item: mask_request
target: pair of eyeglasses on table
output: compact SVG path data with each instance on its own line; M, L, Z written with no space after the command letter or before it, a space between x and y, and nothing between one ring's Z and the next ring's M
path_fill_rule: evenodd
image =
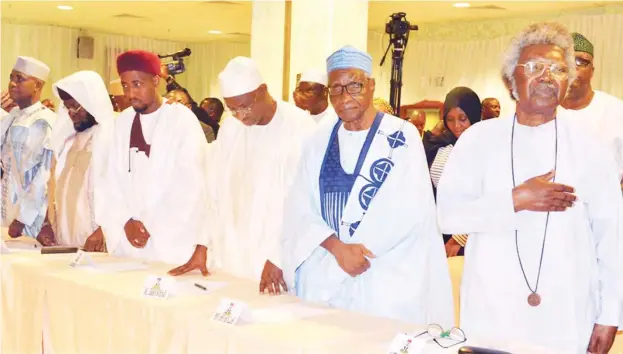
M428 335L433 338L434 342L440 347L445 349L453 347L465 342L467 341L466 336L464 332L460 328L454 327L447 331L444 331L440 325L432 324L428 326L427 330L414 336L413 338L422 337L420 336Z

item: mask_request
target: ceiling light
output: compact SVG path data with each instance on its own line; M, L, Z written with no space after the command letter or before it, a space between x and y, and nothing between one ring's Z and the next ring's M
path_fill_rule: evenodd
M467 8L471 6L469 3L455 3L453 6L457 8Z
M217 34L222 34L223 32L219 30L209 30L208 33L210 34L214 34L219 35Z
M58 5L57 8L61 10L73 10L73 7L72 6L64 5Z

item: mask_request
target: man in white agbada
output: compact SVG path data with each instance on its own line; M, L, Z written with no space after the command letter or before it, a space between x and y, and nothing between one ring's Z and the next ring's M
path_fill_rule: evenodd
M539 23L528 27L514 39L506 53L502 74L510 86L516 103L516 112L513 116L481 122L465 132L454 148L439 182L437 198L441 232L449 234L468 233L461 293L461 327L470 335L525 342L551 348L553 353L607 353L614 340L623 298L623 240L621 236L621 196L614 158L592 134L586 134L584 127L557 110L575 76L575 61L571 36L563 26L555 23Z
M102 79L95 71L79 71L55 83L53 87L54 94L64 103L59 107L57 124L53 132L52 145L54 149L55 163L53 168L56 185L54 203L56 229L55 234L56 243L80 247L91 252L104 250L104 237L100 224L102 214L109 211L96 208L107 196L100 193L98 188L104 182L111 142L114 116L113 107Z
M308 111L315 122L318 123L331 114L335 115L333 108L329 106L328 99L327 76L326 71L311 69L302 73L298 84L293 93L293 98L296 106L303 110Z
M56 114L42 105L40 101L41 91L49 74L50 70L46 64L33 58L19 56L11 73L7 94L2 96L2 108L12 107L9 112L4 111L0 121L1 171L1 207L2 225L9 226L8 234L12 237L24 235L37 238L44 245L50 245L54 243L48 236L51 232L51 227L46 218L48 204L47 195L47 188L52 158L52 150L50 143L52 128L56 119ZM42 229L50 230L40 235Z
M205 217L209 225L209 235L204 244L208 246L210 265L238 276L255 280L260 283L260 292L279 293L285 288L282 274L281 231L286 193L293 182L300 156L302 144L316 127L312 119L305 112L290 104L272 98L256 65L250 58L236 57L230 61L219 75L220 88L226 105L236 119L225 119L219 131L219 138L213 143L209 154L207 187L210 210ZM206 259L197 262L192 258L188 263L172 271L172 275L179 275L194 269Z
M105 236L108 253L176 264L187 260L193 253L203 230L205 214L205 181L204 166L207 144L194 114L186 107L177 103L165 105L158 91L160 64L157 54L137 50L123 53L117 59L117 66L125 94L133 105L121 113L116 119L104 192L107 196L106 211L101 225Z
M577 69L577 76L570 86L569 93L562 104L570 116L581 121L583 125L593 132L601 139L607 142L615 155L621 181L623 185L623 100L619 99L604 92L593 90L591 83L595 69L594 64L594 48L592 43L579 33L573 33L575 56L575 62Z
M337 115L330 124L322 124L305 148L300 168L287 202L284 226L284 272L287 283L303 299L345 309L422 324L435 323L447 327L453 325L452 291L442 238L437 229L435 207L423 146L417 129L405 120L376 111L373 105L375 82L371 77L372 61L368 54L348 46L332 54L327 60L330 99Z

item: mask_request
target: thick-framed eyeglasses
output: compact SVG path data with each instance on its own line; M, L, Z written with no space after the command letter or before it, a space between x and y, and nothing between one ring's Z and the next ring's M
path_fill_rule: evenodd
M584 68L588 67L588 66L593 63L590 60L579 57L575 57L575 63L577 68Z
M359 94L363 91L364 83L357 82L353 82L346 85L334 85L330 87L329 88L329 94L332 96L338 96L343 94L344 90L345 89L348 93L352 95Z
M253 105L256 103L257 99L257 94L256 94L251 104L246 107L243 108L233 109L226 110L234 116L245 116L251 113L253 109Z
M445 349L464 343L467 339L465 333L460 328L454 327L447 331L444 331L440 325L432 324L428 326L427 331L426 331L414 336L414 338L426 335L428 335L433 338L435 343L439 346Z
M546 68L549 68L550 73L554 76L563 79L568 76L568 68L563 65L546 63L541 61L530 61L523 64L517 64L517 66L523 66L525 75L531 77L535 77L539 76L543 74Z
M70 107L66 107L69 113L72 114L76 114L82 110L83 108L82 106L78 106L77 108Z

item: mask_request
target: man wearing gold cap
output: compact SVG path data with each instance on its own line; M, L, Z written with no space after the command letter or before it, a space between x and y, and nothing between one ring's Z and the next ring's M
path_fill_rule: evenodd
M2 224L9 226L9 235L14 238L23 235L35 237L44 245L54 244L53 238L39 237L42 228L51 228L46 218L47 205L47 185L50 174L52 151L50 144L51 131L57 115L42 105L40 101L41 91L50 72L49 67L37 59L19 56L11 73L7 96L3 97L2 107L11 106L10 101L16 105L0 120L0 134L2 179L1 188L2 204L1 208Z
M574 42L575 58L577 77L570 85L569 91L562 105L570 116L580 121L601 139L606 141L614 155L617 163L620 180L623 184L623 101L620 99L601 91L593 90L591 83L595 69L594 58L594 48L592 43L582 35L574 32L572 36Z

